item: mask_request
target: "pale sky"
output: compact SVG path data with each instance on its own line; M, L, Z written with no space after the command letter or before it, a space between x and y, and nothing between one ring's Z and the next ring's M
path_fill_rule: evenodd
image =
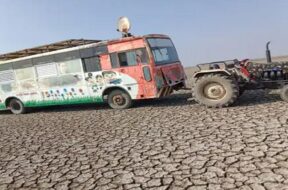
M265 45L267 41L271 41L271 51L273 55L288 55L288 0L147 0L143 1L133 0L0 0L0 25L1 29L0 42L0 54L68 39L80 38L93 39L114 39L121 36L116 30L116 23L119 16L128 16L132 24L131 34L142 35L155 33L166 34L171 37L178 51L179 56L185 67L200 63L231 59L257 58L265 56Z

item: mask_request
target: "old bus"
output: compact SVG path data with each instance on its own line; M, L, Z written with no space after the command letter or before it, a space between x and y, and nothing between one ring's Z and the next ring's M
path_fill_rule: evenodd
M0 109L9 109L12 113L17 114L23 113L30 107L102 102L107 101L111 108L122 109L127 108L131 106L133 100L157 98L169 95L174 91L185 86L185 74L182 66L180 62L175 48L170 38L165 35L146 35L139 37L130 36L108 41L86 40L70 40L47 45L6 54L0 56Z

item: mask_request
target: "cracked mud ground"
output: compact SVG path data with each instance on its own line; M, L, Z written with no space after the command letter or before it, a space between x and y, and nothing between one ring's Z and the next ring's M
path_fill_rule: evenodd
M253 189L257 190L268 189L288 189L288 104L283 102L276 95L270 95L263 91L245 92L234 107L219 109L207 109L192 102L185 101L190 96L188 92L183 91L170 97L159 100L152 100L136 103L134 108L126 110L111 110L105 105L96 106L91 105L45 108L38 109L28 114L19 116L11 115L7 112L2 112L0 116L0 189L136 189L241 189L246 190Z

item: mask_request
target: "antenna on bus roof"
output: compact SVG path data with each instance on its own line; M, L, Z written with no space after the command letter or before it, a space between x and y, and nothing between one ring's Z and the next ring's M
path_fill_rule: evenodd
M131 32L130 34L129 31L131 27L131 26L130 22L128 18L124 16L123 16L119 18L117 24L117 31L121 32L122 34L123 39L124 37L128 37L132 36Z

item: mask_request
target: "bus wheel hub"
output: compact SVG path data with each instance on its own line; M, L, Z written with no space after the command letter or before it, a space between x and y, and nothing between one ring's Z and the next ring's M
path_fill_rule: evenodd
M215 99L217 100L223 98L225 96L226 92L225 88L221 85L217 83L211 83L207 85L206 85L204 89L204 93L205 97L209 98L210 99Z
M118 105L123 105L125 102L124 98L120 95L117 95L113 97L113 102Z

